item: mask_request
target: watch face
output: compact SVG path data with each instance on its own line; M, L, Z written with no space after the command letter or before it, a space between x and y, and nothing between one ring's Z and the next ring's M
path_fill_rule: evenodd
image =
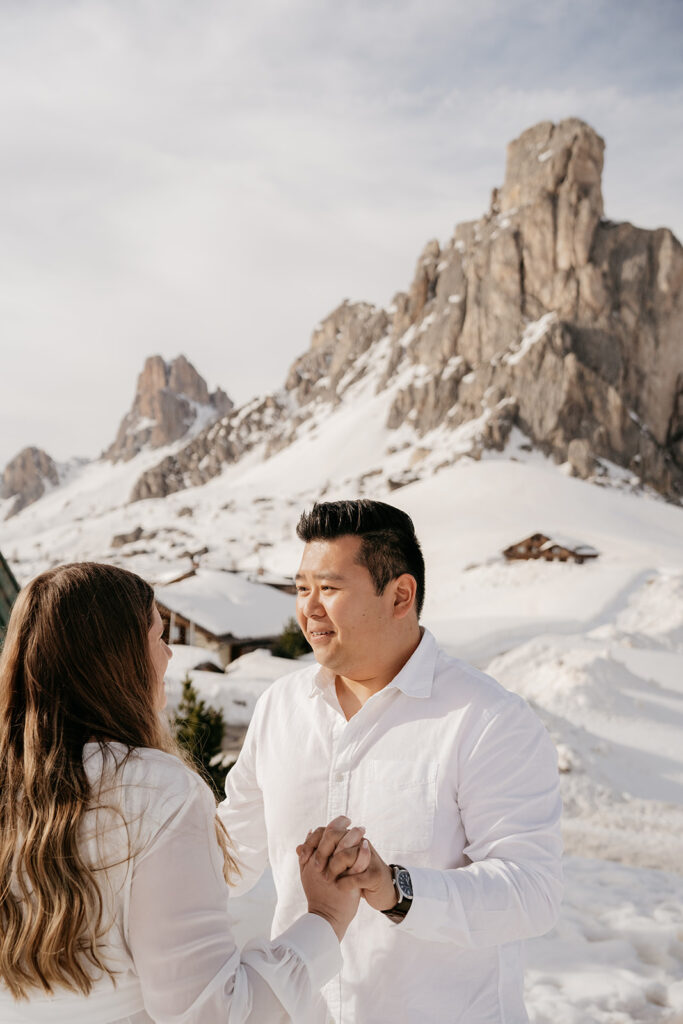
M411 899L413 898L413 892L411 880L409 872L403 869L396 874L396 882L399 889L404 898Z

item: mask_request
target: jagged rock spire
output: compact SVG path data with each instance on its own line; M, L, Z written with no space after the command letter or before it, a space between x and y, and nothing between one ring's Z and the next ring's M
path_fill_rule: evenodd
M131 408L122 421L115 441L104 454L106 458L116 461L130 459L146 446L158 448L178 440L187 434L200 416L202 427L231 411L233 403L220 388L210 395L205 381L183 354L167 364L159 354L147 358L138 379L135 397Z
M2 475L0 490L0 499L16 498L5 518L16 514L28 505L39 499L50 486L56 486L59 482L57 467L53 459L44 450L32 446L23 449L6 465Z

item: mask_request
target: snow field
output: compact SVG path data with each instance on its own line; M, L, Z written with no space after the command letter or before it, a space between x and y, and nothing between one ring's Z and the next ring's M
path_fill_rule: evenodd
M595 860L568 858L565 863L566 892L560 921L550 934L527 943L526 1003L533 1024L626 1024L630 1022L658 1022L672 1024L683 1023L683 881L679 875L628 867Z

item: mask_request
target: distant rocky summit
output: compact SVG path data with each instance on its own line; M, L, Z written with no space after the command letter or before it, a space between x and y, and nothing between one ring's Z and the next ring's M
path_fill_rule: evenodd
M532 127L509 145L504 185L493 191L489 212L475 222L460 224L445 247L431 240L419 258L411 289L397 294L388 310L345 302L315 329L309 350L292 364L283 389L235 410L205 430L179 452L142 476L131 498L157 497L206 481L259 444L265 457L291 442L317 408L342 404L360 377L374 373L377 391L387 394L386 427L410 432L418 452L432 430L453 431L470 424L468 454L476 456L485 448L503 448L514 425L537 447L570 466L573 473L586 479L604 470L606 460L623 468L635 479L677 502L683 494L683 248L668 229L645 230L604 220L601 184L604 142L588 124L574 118L555 125L547 121Z
M114 462L130 460L144 448L159 448L185 438L189 440L233 410L233 402L221 388L210 394L206 383L183 354L167 364L160 355L148 357L138 379L136 393L131 409L123 418L115 441L101 456ZM0 479L0 500L15 498L5 515L6 520L39 499L49 488L60 484L59 471L53 459L44 451L36 447L28 447L19 452L6 466Z
M139 377L133 405L122 421L115 442L104 452L104 457L112 461L129 460L145 447L157 448L178 441L191 430L204 427L230 412L234 404L221 388L210 394L205 381L182 354L168 364L159 354L148 358Z
M4 518L9 518L44 495L49 486L57 486L59 482L58 470L54 460L44 451L36 447L27 447L22 450L5 466L0 487L0 498L5 499L16 498Z

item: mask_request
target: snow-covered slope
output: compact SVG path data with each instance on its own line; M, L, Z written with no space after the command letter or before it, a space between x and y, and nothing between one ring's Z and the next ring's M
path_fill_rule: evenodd
M68 481L4 523L5 503L0 502L0 542L19 579L27 579L46 566L75 558L105 559L130 567L157 582L176 576L190 565L190 555L208 546L201 563L204 568L270 569L278 573L292 573L293 549L282 541L291 540L300 509L317 498L365 495L387 498L400 486L400 503L423 494L430 514L448 520L452 503L442 500L455 488L456 500L470 501L467 535L460 533L458 566L491 556L486 523L500 522L498 537L508 543L517 538L504 530L525 530L531 508L518 493L508 510L507 495L499 493L495 475L482 477L482 496L472 475L474 463L463 454L471 450L482 424L474 420L455 430L437 428L418 440L409 424L392 431L384 425L393 389L377 391L379 366L346 389L344 402L335 408L324 402L317 404L291 444L266 458L264 445L258 446L203 486L185 489L169 496L130 503L131 491L143 472L181 449L182 441L163 449L143 452L127 462L114 465L104 460L73 468ZM526 437L514 430L505 454L544 474L563 495L545 527L576 534L572 518L561 509L566 497L572 507L582 507L586 489L572 479L564 489L555 466L529 450ZM525 477L510 471L509 485L535 500L535 484L527 487ZM604 484L628 491L630 479L614 469ZM145 530L141 540L118 546L113 540L140 527ZM479 517L480 500L489 503L491 516ZM600 532L602 504L597 498L596 531ZM486 453L480 465L487 466L490 459L501 465L495 454ZM428 547L432 528L422 534ZM443 538L452 546L453 539L446 530ZM517 501L521 512L514 518ZM541 498L547 488L541 483Z

